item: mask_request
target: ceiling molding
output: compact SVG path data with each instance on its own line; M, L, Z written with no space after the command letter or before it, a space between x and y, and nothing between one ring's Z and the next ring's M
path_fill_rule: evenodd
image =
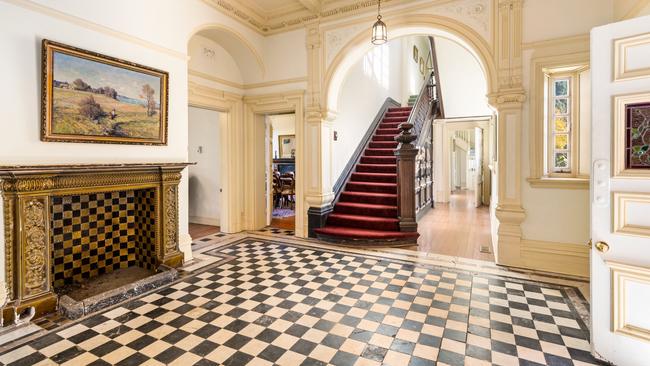
M256 4L251 0L238 1L232 0L201 0L206 4L240 22L250 28L263 35L269 35L289 31L303 27L307 24L319 20L333 20L367 11L374 10L377 6L378 0L345 0L341 1L323 0L296 0L300 6L286 6L274 11L270 11ZM382 9L408 4L421 3L421 1L407 0L383 0Z
M628 12L628 13L623 16L620 20L625 20L634 18L640 16L641 11L647 6L650 5L650 0L639 0Z
M307 82L307 77L301 77L286 79L282 79L263 82L255 83L241 83L235 82L228 80L206 73L192 69L188 70L189 75L212 81L217 83L235 88L245 90L256 89L275 86L282 85L303 83Z

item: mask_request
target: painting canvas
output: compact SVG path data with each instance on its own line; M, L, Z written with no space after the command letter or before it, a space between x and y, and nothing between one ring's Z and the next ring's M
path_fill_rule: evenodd
M167 139L167 94L168 76L166 72L46 40L43 43L43 115L42 138L45 141L112 143L164 145Z
M295 135L278 135L279 145L279 150L280 158L295 158Z

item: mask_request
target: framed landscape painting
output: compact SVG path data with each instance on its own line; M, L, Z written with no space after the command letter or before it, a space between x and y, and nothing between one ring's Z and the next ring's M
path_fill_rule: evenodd
M43 63L42 78L42 141L167 145L168 73L163 71L54 42L44 39L42 46Z

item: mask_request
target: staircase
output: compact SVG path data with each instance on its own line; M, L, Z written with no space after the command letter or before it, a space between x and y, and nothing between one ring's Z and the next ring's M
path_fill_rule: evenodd
M333 212L329 214L325 226L314 230L318 237L325 240L342 241L349 241L378 240L390 242L415 242L418 236L418 232L410 232L400 231L398 215L397 190L397 164L394 152L398 145L394 138L400 133L399 125L408 120L413 107L393 107L387 109L351 173L334 206Z

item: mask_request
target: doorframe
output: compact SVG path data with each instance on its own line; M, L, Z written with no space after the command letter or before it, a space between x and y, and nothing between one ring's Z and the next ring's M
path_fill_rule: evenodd
M259 126L265 135L265 125L254 125L260 121L264 121L267 115L289 113L295 114L296 156L295 160L296 190L296 203L295 236L300 237L306 237L307 212L304 205L305 179L303 172L305 155L304 144L305 124L304 111L304 91L298 90L285 92L244 97L244 135L250 137L259 132ZM256 175L259 174L254 163L256 156L264 156L266 148L255 143L255 138L247 138L243 140L244 182L243 186L244 194L244 227L249 230L256 230L265 227L267 200L260 201L255 193L260 189L264 190L264 186L259 186L259 182L256 182ZM260 173L265 174L266 168ZM262 184L266 181L262 179Z
M440 134L441 138L435 138L434 144L438 144L440 148L433 147L436 151L435 156L440 158L435 158L434 167L441 167L437 169L434 176L440 177L434 180L439 183L435 188L436 202L449 202L451 190L450 180L451 168L451 137L454 132L459 130L472 129L477 126L484 131L483 154L483 171L485 177L485 172L489 171L489 161L490 151L489 140L485 139L485 136L489 136L492 132L490 129L490 122L493 116L479 116L475 117L451 118L433 120L435 134ZM486 194L484 186L483 195Z
M220 112L224 118L220 120L219 126L220 136L220 166L223 173L221 183L222 188L221 213L221 231L225 233L235 233L243 230L243 206L242 173L243 159L238 147L242 147L243 133L242 125L243 109L243 96L190 82L188 86L188 96L189 106L208 109Z

